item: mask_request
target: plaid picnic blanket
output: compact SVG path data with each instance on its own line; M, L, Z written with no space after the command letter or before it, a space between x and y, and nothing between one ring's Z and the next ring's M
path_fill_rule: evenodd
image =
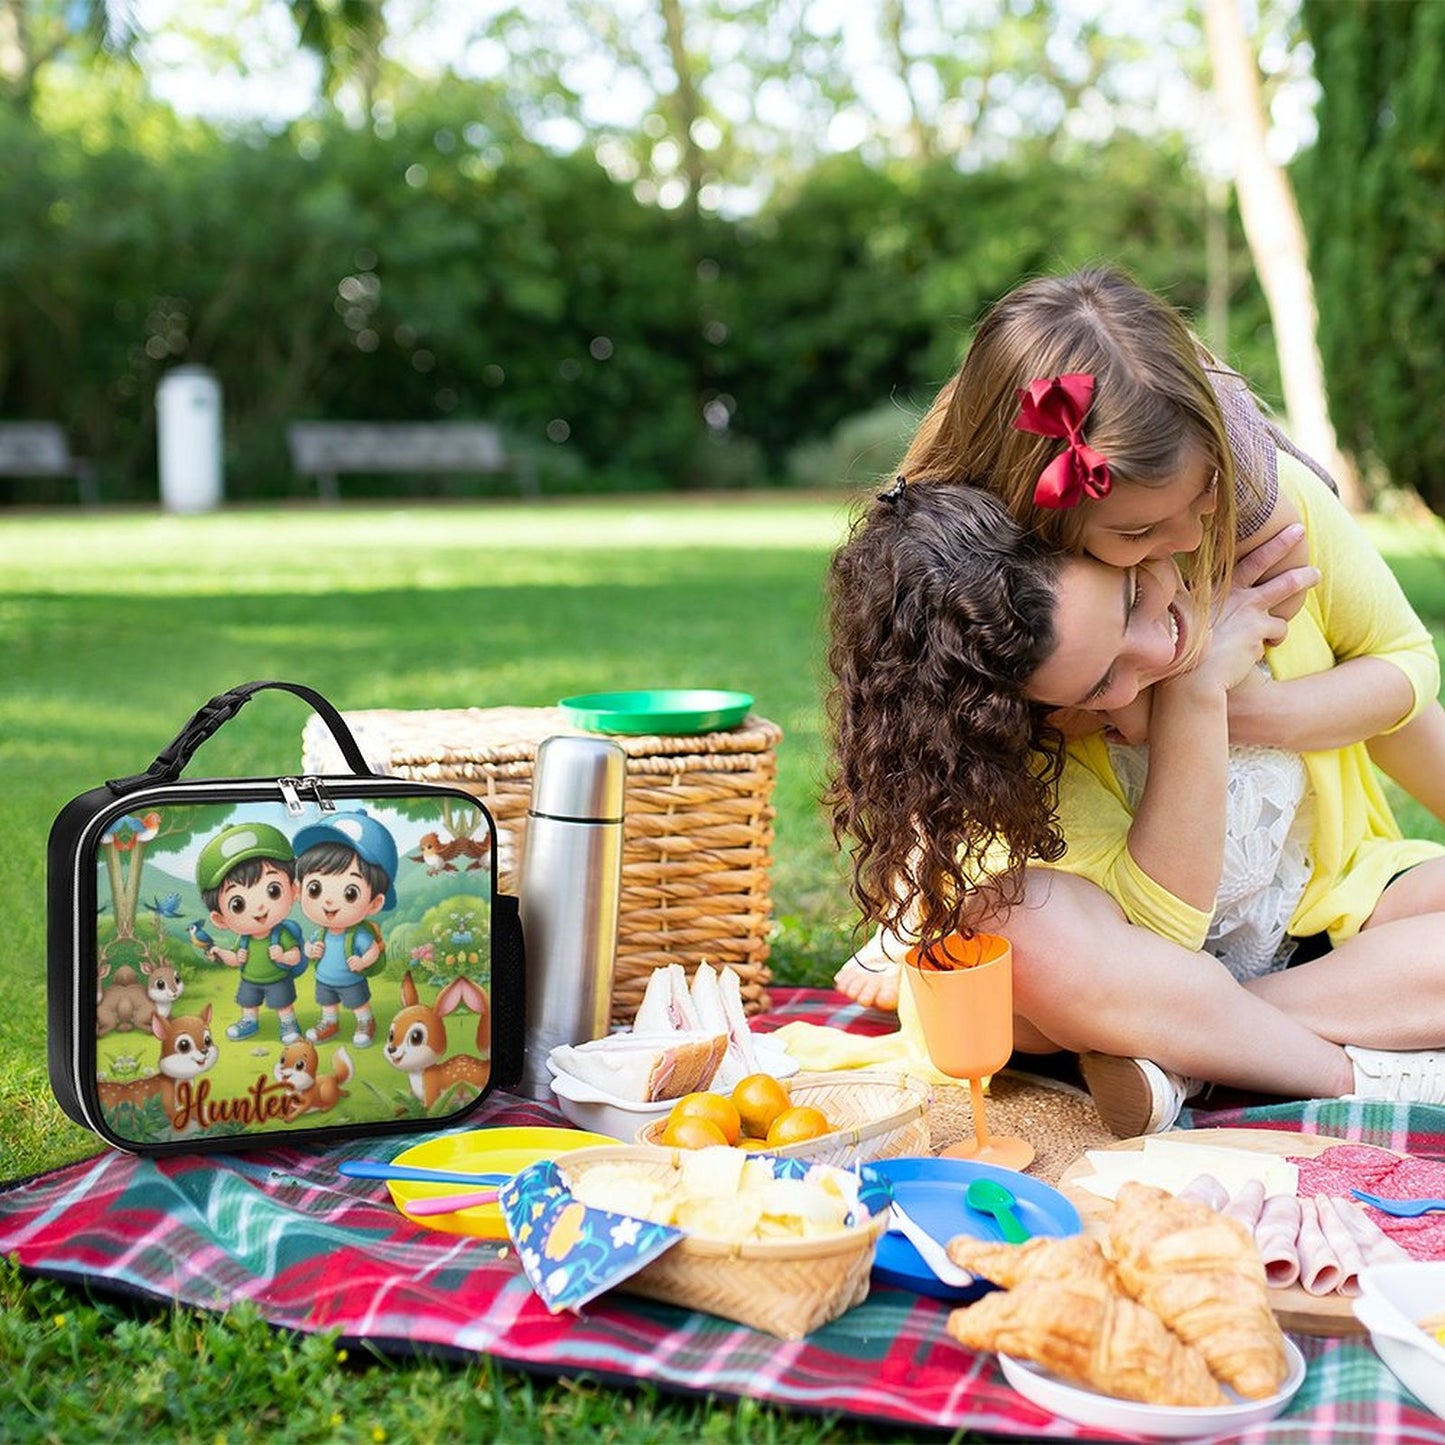
M475 1351L545 1375L587 1375L620 1384L644 1380L666 1391L766 1399L780 1406L856 1417L896 1426L929 1426L1024 1438L1118 1438L1070 1424L1031 1404L1007 1386L993 1356L962 1350L944 1330L949 1306L901 1290L877 1286L864 1303L799 1342L785 1342L712 1316L619 1294L604 1295L579 1315L550 1315L526 1283L514 1256L491 1242L421 1229L394 1210L384 1186L338 1175L341 1160L379 1152L374 1140L323 1149L281 1148L237 1154L141 1159L113 1151L0 1189L0 1249L34 1273L217 1312L247 1299L275 1326L369 1342L379 1348ZM1305 1382L1285 1415L1228 1438L1272 1442L1422 1442L1445 1445L1445 1423L1425 1410L1381 1364L1367 1340L1296 1338L1309 1366ZM1312 1102L1212 1114L1210 1124L1297 1129L1445 1156L1445 1108ZM862 1030L887 1029L890 1023L824 991L777 989L763 1030L797 1018ZM565 1123L550 1107L497 1094L467 1128ZM428 1136L385 1139L388 1156Z

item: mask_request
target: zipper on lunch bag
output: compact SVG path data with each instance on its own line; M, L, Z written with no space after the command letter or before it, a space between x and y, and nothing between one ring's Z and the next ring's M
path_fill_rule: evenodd
M303 813L302 793L309 793L322 812L335 811L335 804L324 789L320 778L310 775L299 777L281 777L276 781L288 814L296 817Z

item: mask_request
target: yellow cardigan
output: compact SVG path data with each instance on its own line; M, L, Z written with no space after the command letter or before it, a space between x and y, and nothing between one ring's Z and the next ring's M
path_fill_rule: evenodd
M1310 559L1323 576L1289 626L1287 637L1265 655L1274 678L1284 681L1325 671L1336 662L1362 656L1381 657L1399 667L1413 688L1413 706L1394 728L1402 727L1437 697L1441 670L1431 637L1412 609L1386 564L1337 499L1306 469L1282 454L1279 459L1280 487L1297 505L1308 534ZM1353 935L1369 916L1390 878L1401 869L1445 853L1445 847L1429 841L1402 839L1363 742L1340 749L1301 753L1314 806L1310 878L1288 930L1300 938L1325 930L1335 943ZM1195 950L1202 946L1211 917L1166 891L1136 864L1126 846L1132 815L1110 763L1103 733L1070 742L1060 789L1060 822L1069 849L1054 866L1094 882L1118 901L1129 921Z

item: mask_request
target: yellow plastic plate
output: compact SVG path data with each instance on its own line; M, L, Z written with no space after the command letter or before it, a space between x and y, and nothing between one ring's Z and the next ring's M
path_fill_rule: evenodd
M468 1131L427 1140L399 1154L390 1162L404 1166L486 1173L512 1174L542 1159L553 1159L575 1150L602 1145L615 1145L617 1141L608 1136L566 1128L538 1127L506 1127ZM463 1209L449 1214L416 1217L413 1222L444 1232L490 1239L506 1239L507 1232L500 1208L496 1203ZM408 1202L467 1192L468 1185L401 1181L387 1181L394 1204L405 1213Z

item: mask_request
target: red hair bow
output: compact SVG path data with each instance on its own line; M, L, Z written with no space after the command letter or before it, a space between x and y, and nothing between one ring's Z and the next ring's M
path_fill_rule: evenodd
M1021 410L1013 425L1018 430L1067 440L1067 447L1041 473L1034 489L1035 504L1050 509L1069 509L1087 497L1096 500L1109 494L1113 482L1106 459L1085 443L1080 432L1094 392L1095 377L1088 373L1073 373L1051 378L1038 378L1017 393Z

